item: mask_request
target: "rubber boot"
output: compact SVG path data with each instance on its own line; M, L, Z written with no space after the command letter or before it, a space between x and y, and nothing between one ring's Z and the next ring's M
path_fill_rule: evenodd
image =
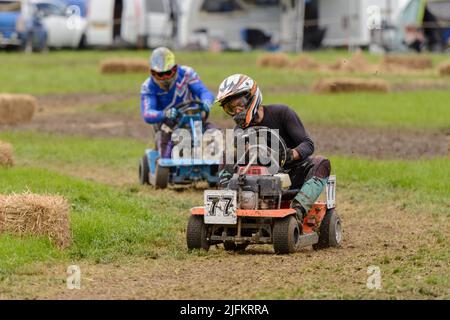
M292 203L291 207L301 211L303 218L306 216L307 212L311 209L313 205L319 197L323 190L326 185L328 178L323 178L313 177L304 183L298 194L297 194Z
M167 133L163 131L160 131L160 134L159 139L157 142L159 153L160 151L161 158L170 159L172 155L173 142L172 142L171 138L171 134Z

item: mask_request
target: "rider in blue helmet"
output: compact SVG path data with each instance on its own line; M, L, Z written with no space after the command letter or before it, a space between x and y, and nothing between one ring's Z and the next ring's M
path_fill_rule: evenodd
M154 125L156 133L156 146L160 153L162 158L171 158L171 133L162 129L162 124L166 124L171 128L176 120L179 112L174 107L185 101L192 100L198 100L202 101L203 117L205 130L215 127L211 124L206 122L212 105L214 101L214 96L201 81L197 73L191 68L187 66L180 66L175 63L175 56L170 50L164 47L160 47L153 51L150 58L150 66L151 76L145 80L141 88L141 115L145 122Z

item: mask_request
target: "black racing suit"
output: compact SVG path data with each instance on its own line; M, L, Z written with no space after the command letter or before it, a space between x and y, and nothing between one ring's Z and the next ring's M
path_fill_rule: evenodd
M293 206L300 206L301 211L306 212L310 209L312 205L317 199L325 186L331 171L331 165L329 160L321 156L312 156L314 149L314 143L306 131L298 115L286 105L274 105L262 106L264 113L263 119L256 125L278 130L280 136L285 141L287 148L294 149L299 153L300 158L284 165L283 170L289 174L292 184L290 189L301 189L294 200ZM233 165L225 165L221 166L220 179L222 183L227 181L233 174Z

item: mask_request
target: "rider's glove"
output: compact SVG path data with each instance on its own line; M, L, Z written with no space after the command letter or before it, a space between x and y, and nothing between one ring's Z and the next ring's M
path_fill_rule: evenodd
M169 120L176 120L176 119L178 115L178 111L177 109L172 107L165 110L165 117Z
M203 111L205 111L208 115L211 109L211 103L209 102L203 102L201 106Z
M287 148L286 153L286 160L284 165L290 165L295 161L294 156L294 149Z
M222 170L219 174L219 187L220 187L224 188L227 187L229 181L232 177L232 174L229 172L225 170Z

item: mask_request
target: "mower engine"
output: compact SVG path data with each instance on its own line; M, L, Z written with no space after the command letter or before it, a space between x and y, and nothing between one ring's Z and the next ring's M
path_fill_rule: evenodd
M281 200L282 200L283 191L288 190L291 184L289 175L283 174L270 175L266 167L256 166L252 166L245 175L240 173L245 169L240 167L240 171L231 178L226 189L237 191L238 208L246 210L256 210L279 209L282 204Z

